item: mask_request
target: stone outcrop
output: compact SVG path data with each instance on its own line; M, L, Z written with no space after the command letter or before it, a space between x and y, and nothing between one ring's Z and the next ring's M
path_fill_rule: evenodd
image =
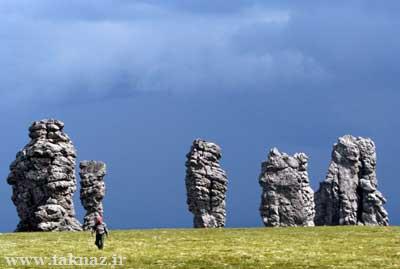
M259 183L262 188L262 193L260 211L261 216L265 226L314 226L314 222L315 210L313 192L310 186L307 169L308 161L307 155L303 153L297 153L292 156L282 153L274 147L269 153L267 160L262 163L261 172L259 179Z
M83 230L90 230L94 226L97 216L103 216L103 206L102 201L105 195L105 186L104 177L106 174L106 166L104 162L98 161L82 161L80 164L80 171L81 183L80 196L81 202L86 211L84 219Z
M49 119L34 122L29 129L31 141L17 154L16 159L10 166L10 173L7 179L8 184L12 185L13 194L12 199L17 209L20 221L17 227L16 231L77 231L81 230L81 225L75 218L75 214L73 202L73 194L76 189L75 164L76 151L69 137L63 131L64 123L60 121Z
M228 182L226 173L220 166L219 161L221 157L221 148L215 144L198 139L194 141L190 151L187 155L186 170L186 178L185 180L187 192L187 202L189 210L194 216L194 228L211 228L224 227L226 215L225 200Z
M340 138L333 148L332 159L326 178L320 185L320 189L316 192L315 197L317 213L315 220L316 225L388 225L388 215L386 211L383 207L386 201L382 195L377 189L376 164L376 155L375 144L371 139L347 135Z

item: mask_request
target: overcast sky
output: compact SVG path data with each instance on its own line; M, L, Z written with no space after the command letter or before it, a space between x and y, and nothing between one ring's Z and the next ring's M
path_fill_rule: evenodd
M191 227L192 219L185 205L185 157L193 139L200 137L219 143L223 150L222 164L229 174L228 211L227 226L262 226L258 211L261 192L258 182L261 161L265 159L270 148L274 146L287 153L303 151L310 156L309 172L314 190L326 175L333 143L341 136L347 134L370 137L375 140L378 152L378 177L380 189L388 200L387 207L392 224L400 224L398 163L400 128L400 70L399 1L330 1L327 5L317 1L230 1L214 0L190 1L59 0L2 0L0 4L0 58L2 65L0 76L0 123L2 127L0 134L0 210L1 214L0 231L13 231L18 221L15 208L10 200L11 188L6 183L8 168L16 153L28 142L27 129L32 121L44 118L57 118L65 122L67 131L78 150L78 161L85 159L104 160L108 166L106 181L108 188L105 204L106 222L114 228ZM76 193L75 197L78 216L81 220L84 213Z

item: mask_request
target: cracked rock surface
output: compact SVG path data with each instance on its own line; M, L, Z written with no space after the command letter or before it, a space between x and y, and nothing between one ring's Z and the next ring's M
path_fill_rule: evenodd
M377 189L378 186L376 172L376 151L374 142L370 138L355 137L347 135L339 138L337 143L333 147L332 158L325 181L321 182L318 192L316 192L315 197L317 212L315 220L316 225L380 225L385 226L389 224L388 215L383 206L386 201L382 194Z
M64 122L52 119L33 122L29 129L29 136L31 140L17 155L15 160L10 166L10 173L7 179L8 184L12 186L13 195L12 200L16 207L20 221L17 227L16 231L77 231L81 230L81 225L75 218L75 214L73 202L73 194L76 189L75 164L76 152L70 139L64 132Z
M187 193L187 202L189 210L194 216L194 228L210 228L225 227L226 214L225 201L228 181L225 171L220 167L221 149L218 145L197 138L193 143L190 151L187 155L186 170L186 176L185 180Z
M90 230L94 226L97 216L103 216L103 206L102 201L105 195L106 188L105 187L104 177L106 174L106 166L104 162L98 161L82 161L80 164L80 171L81 183L80 196L81 202L86 211L84 219L83 230Z
M262 163L261 168L261 173L259 179L259 183L262 188L262 193L260 211L261 216L265 226L314 226L315 207L314 204L314 193L310 186L307 169L308 161L307 155L303 153L297 153L291 156L285 153L281 153L278 149L274 148L270 150L267 160Z

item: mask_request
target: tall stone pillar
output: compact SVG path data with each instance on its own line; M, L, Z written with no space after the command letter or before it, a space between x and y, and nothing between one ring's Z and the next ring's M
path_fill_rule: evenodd
M194 216L194 228L209 228L224 227L226 215L225 200L228 180L225 172L220 166L219 161L221 157L221 150L219 146L213 143L198 139L194 141L190 151L187 155L186 170L186 178L187 202L189 210Z
M104 162L98 161L82 161L80 164L80 171L81 183L80 196L81 202L86 211L84 219L83 230L90 230L94 226L97 216L103 216L103 206L102 201L105 195L105 186L104 177L106 174L106 166Z
M314 226L315 207L314 202L313 191L310 186L307 169L308 161L307 155L303 153L297 153L292 156L282 153L278 149L274 148L269 152L268 159L262 165L261 173L259 179L259 183L262 188L262 196L261 200L260 213L265 226Z
M316 225L379 225L386 226L389 222L387 213L383 206L386 201L382 194L377 189L378 186L376 172L376 151L374 142L370 138L355 137L347 135L339 138L337 143L333 147L332 158L325 181L321 182L319 190L315 195L317 213L315 220Z
M69 137L64 132L64 123L54 119L35 121L29 129L29 136L32 140L16 155L16 159L10 166L10 173L7 179L8 184L12 186L13 193L12 200L16 207L20 221L17 227L16 231L77 231L81 230L81 225L75 218L75 214L73 202L73 194L76 190L75 164L76 152L74 147Z

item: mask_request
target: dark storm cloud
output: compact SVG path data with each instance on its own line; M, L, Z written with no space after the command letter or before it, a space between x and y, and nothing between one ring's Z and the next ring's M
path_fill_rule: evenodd
M28 1L6 1L1 10L1 20L0 33L2 37L0 52L3 64L1 100L27 100L39 96L43 99L61 100L69 95L79 93L88 96L101 97L120 90L141 91L175 91L263 89L292 77L299 80L320 79L324 72L315 59L298 51L283 51L273 54L254 55L243 53L236 46L234 37L253 25L269 27L285 27L290 21L290 15L287 10L279 10L249 6L241 6L231 12L217 15L201 15L190 12L182 12L180 7L141 2L132 4L125 1L118 1L113 4L109 1L92 4L75 1L62 1L58 2L40 1L34 4ZM304 69L311 69L310 73Z
M379 84L381 78L386 83L398 79L394 74L399 65L391 56L399 52L399 38L393 34L393 28L398 26L399 20L395 14L373 2L350 1L346 4L317 5L306 1L302 5L287 1L266 3L261 1L166 1L41 1L2 1L0 34L2 38L0 49L3 67L0 77L2 81L1 100L30 100L36 97L60 101L73 95L96 98L119 96L121 91L128 94L140 91L174 91L178 92L207 90L212 91L267 91L285 88L323 87L333 80L356 84L374 76L374 83Z

